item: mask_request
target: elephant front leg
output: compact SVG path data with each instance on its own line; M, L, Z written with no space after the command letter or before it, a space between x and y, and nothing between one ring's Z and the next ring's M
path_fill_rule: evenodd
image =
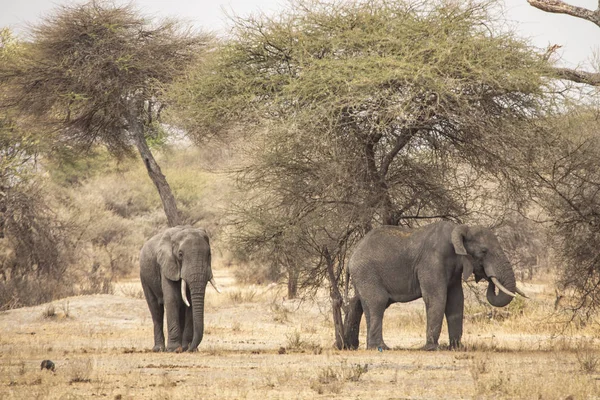
M181 324L182 309L183 303L179 297L177 296L180 289L174 288L175 284L170 281L168 291L164 284L163 286L165 307L167 315L168 338L167 343L167 351L172 352L179 352L183 351L182 342L183 328Z
M153 314L154 336L154 340L155 344L153 348L153 352L161 352L165 350L165 342L163 322L164 320L164 308L162 304L158 308L156 319Z
M463 288L460 282L450 288L449 287L445 313L448 326L449 338L449 344L451 349L455 349L461 347L461 340L463 329L464 298Z
M165 350L165 340L163 327L164 319L164 306L161 300L145 285L143 285L143 289L152 318L153 322L154 336L154 343L153 352L160 352Z
M432 293L423 294L423 298L425 303L427 320L426 343L423 349L429 351L438 349L438 343L441 332L442 326L446 303L446 291L444 286L444 290L435 291Z
M193 315L191 307L185 307L182 313L183 315L181 326L183 326L183 330L182 345L183 351L187 351L189 346L193 339Z
M179 324L178 311L174 310L171 311L167 310L168 339L167 342L167 351L172 352L183 352L182 343L182 330ZM169 318L169 316L172 313L176 316Z

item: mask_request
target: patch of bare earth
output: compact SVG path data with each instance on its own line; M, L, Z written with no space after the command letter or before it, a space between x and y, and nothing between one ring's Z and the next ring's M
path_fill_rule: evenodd
M220 295L211 290L207 295L205 335L197 353L152 353L152 322L138 280L118 284L114 294L74 297L43 305L0 313L0 399L60 399L83 398L136 399L176 399L192 396L197 398L298 399L310 398L477 399L497 398L516 399L589 399L600 398L600 356L595 331L587 330L568 336L557 335L546 312L552 308L551 290L530 286L535 297L522 309L513 310L510 316L472 318L465 321L465 350L428 352L417 350L424 342L425 321L422 303L394 305L386 312L384 335L388 344L397 349L390 351L337 351L332 348L333 338L327 296L304 302L286 300L278 287L246 287L235 284L229 270L221 269L215 273L225 292ZM40 370L40 362L51 359L56 365L56 371ZM467 306L470 315L478 315L475 306ZM361 343L365 342L363 321Z

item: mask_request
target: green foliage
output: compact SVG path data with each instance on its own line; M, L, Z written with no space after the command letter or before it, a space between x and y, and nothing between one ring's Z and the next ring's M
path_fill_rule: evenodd
M416 122L425 125L432 120L449 125L437 130L440 135L451 135L450 128L458 133L494 128L477 120L491 116L523 117L539 104L545 85L541 72L548 72L546 64L531 47L498 24L493 23L492 3L427 3L404 1L383 2L374 0L343 3L304 1L291 3L289 11L275 18L262 17L234 20L233 40L225 43L193 72L191 85L188 78L176 91L178 100L190 122L188 128L208 132L265 119L279 121L292 119L320 132L357 119L364 128L396 130Z

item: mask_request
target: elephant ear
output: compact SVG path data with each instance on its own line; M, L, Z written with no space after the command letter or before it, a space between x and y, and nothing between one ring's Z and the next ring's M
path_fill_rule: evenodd
M455 251L457 255L465 256L468 254L465 248L464 243L464 239L467 235L468 231L468 226L463 224L458 226L454 228L451 234L451 241Z
M205 239L210 246L210 244L209 237L207 231L203 228L195 228L198 233L205 238Z
M178 281L181 277L181 270L177 259L173 251L173 246L172 235L179 230L176 228L171 228L164 232L159 243L157 253L157 260L161 268L161 274L172 281Z
M458 257L463 260L462 261L463 271L462 276L464 281L466 282L471 274L473 273L473 266L470 260L470 256L466 256L462 255Z
M467 235L469 230L468 226L463 224L458 226L454 228L451 234L451 241L455 251L459 258L459 260L462 264L463 271L462 274L463 280L466 281L473 272L473 266L469 256L465 248L464 243L464 239Z
M196 230L206 241L209 247L208 250L208 265L210 273L210 275L209 279L213 279L212 271L211 254L210 245L210 241L209 236L207 232L204 228L196 228Z

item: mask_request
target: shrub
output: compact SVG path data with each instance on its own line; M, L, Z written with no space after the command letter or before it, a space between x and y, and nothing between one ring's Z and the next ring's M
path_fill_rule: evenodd
M34 305L72 294L74 282L68 277L68 269L74 259L75 250L70 233L71 226L60 219L49 205L46 188L36 180L24 181L5 189L4 203L5 209L3 220L5 237L1 244L3 253L7 255L0 267L0 309L4 309Z

